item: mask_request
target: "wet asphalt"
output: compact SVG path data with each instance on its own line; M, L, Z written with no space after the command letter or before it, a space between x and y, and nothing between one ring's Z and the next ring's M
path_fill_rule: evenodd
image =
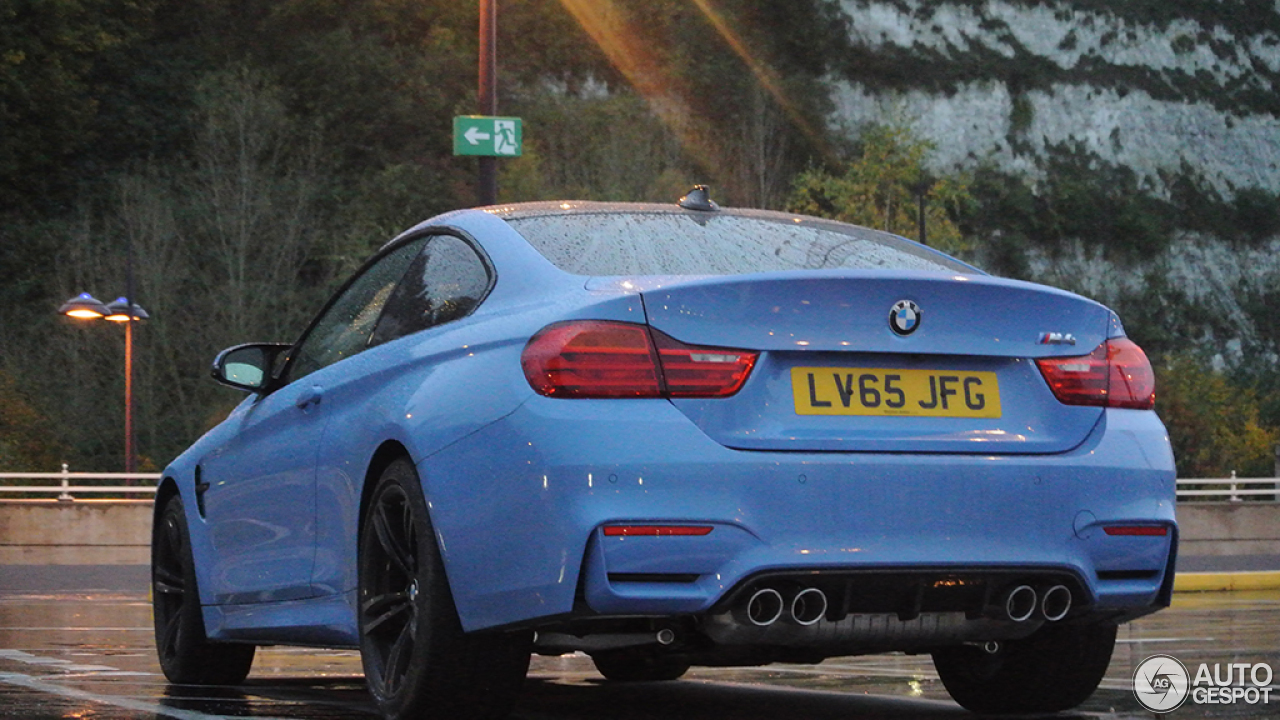
M355 652L281 647L260 649L250 680L236 689L170 686L160 673L154 656L146 568L135 566L0 566L0 718L44 719L68 718L204 720L225 717L334 719L378 717L363 684L358 656ZM536 657L511 720L806 720L973 717L950 700L926 656L893 654L830 660L818 665L781 665L744 669L694 669L680 682L620 684L604 682L585 656ZM1053 718L1160 718L1142 709L1132 694L1132 672L1144 658L1157 654L1172 655L1194 670L1201 663L1266 663L1277 671L1275 696L1269 704L1202 705L1190 702L1166 717L1177 719L1209 717L1280 717L1280 592L1177 594L1173 608L1122 627L1110 669L1100 689L1079 709Z

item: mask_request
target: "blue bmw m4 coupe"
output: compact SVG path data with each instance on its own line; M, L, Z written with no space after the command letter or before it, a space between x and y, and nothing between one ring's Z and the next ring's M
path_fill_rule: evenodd
M241 344L217 355L213 378L248 393L238 408L167 467L157 495L153 539L154 627L162 670L175 683L236 683L248 676L257 644L359 647L370 692L387 718L490 718L507 714L534 653L586 652L609 681L674 681L692 665L754 665L893 651L928 653L956 702L983 713L1056 711L1076 706L1094 691L1108 666L1118 625L1169 605L1177 541L1173 458L1154 402L1153 368L1110 309L1066 291L992 276L942 253L886 233L806 216L716 207L700 188L672 206L575 202L497 206L442 214L393 239L344 285L293 344Z

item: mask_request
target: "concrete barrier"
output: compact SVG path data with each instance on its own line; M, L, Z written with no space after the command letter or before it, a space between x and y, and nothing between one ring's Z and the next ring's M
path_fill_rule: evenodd
M148 564L152 505L151 500L77 500L69 502L50 500L0 500L0 564ZM1184 557L1207 556L1280 555L1280 503L1239 502L1235 503L1181 503L1177 509L1181 538L1180 555Z
M152 500L77 500L68 502L53 500L0 500L0 564L94 565L99 564L116 565L149 564Z
M1223 502L1219 503L1182 503L1177 506L1177 516L1181 539L1180 554L1186 556L1280 555L1280 503L1266 502Z

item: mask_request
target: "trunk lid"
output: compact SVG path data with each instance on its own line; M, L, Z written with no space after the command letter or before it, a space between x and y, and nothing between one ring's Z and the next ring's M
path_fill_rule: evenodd
M1039 285L978 275L841 270L788 272L701 278L617 281L641 292L649 325L684 343L755 350L761 353L751 377L735 396L719 399L677 399L672 402L713 439L728 447L745 450L1000 453L1050 453L1067 451L1081 443L1100 419L1102 408L1064 405L1056 400L1033 361L1037 357L1086 355L1107 338L1115 316L1105 307L1074 294ZM902 334L891 328L891 310L899 315Z

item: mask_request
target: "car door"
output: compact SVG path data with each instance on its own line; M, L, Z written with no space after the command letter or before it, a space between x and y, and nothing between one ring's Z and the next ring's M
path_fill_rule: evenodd
M428 237L421 253L416 256L384 307L370 341L371 349L352 362L361 367L361 372L346 374L327 384L326 401L331 401L331 419L324 435L317 469L317 551L313 585L324 592L336 593L354 588L359 503L365 474L373 451L395 431L392 427L403 422L404 403L443 362L460 354L456 341L445 339L446 327L469 316L483 301L493 285L494 275L485 255L469 241L454 235L441 233ZM410 335L416 339L400 343L392 342Z
M384 304L422 244L418 241L399 244L374 257L329 303L287 357L277 388L237 414L238 426L228 442L208 454L200 463L202 502L214 552L210 592L216 604L285 601L314 596L311 579L316 543L316 460L323 433L332 413L326 397L327 387L344 373L343 361L365 350Z

